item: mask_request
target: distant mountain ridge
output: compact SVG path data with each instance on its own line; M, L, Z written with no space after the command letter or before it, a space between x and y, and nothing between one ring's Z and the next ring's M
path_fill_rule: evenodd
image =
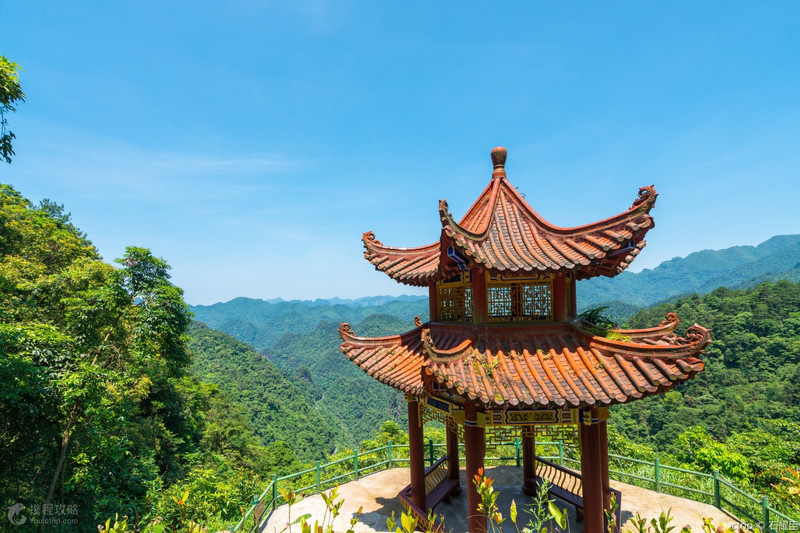
M214 329L224 332L261 350L275 343L286 333L304 334L313 331L322 320L335 323L346 322L357 323L374 314L390 315L412 323L414 316L419 315L424 322L428 319L428 299L424 296L412 296L404 295L399 297L385 296L366 297L353 300L336 298L325 300L303 301L264 300L239 297L228 302L205 306L190 306L197 319Z
M403 294L398 296L385 295L375 296L368 296L355 299L345 299L336 297L327 299L303 300L294 299L292 300L286 300L282 298L275 298L263 300L270 304L289 303L297 303L310 306L327 305L343 305L359 307L367 307L386 304L393 301L406 302L414 302L428 299L424 296L412 295L407 295Z
M595 278L577 283L577 296L580 310L609 304L628 309L647 306L678 296L694 293L704 294L723 286L733 288L750 288L764 281L774 281L778 279L800 280L800 234L775 236L756 246L737 246L720 250L706 250L695 252L684 258L677 257L662 263L653 269L646 269L637 273L625 272L614 278Z

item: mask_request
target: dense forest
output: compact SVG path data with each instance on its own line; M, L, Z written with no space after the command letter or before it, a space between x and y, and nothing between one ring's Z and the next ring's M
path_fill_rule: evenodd
M668 311L676 311L681 319L679 332L695 322L711 328L714 341L703 356L707 369L677 391L612 409L614 425L626 438L708 471L716 469L733 479L753 486L762 492L771 493L788 473L787 467L800 468L800 283L785 281L767 282L748 290L718 289L707 295L685 297L641 311L630 319L633 327L651 325Z
M338 324L322 320L314 330L306 334L285 333L275 345L258 353L249 345L196 321L190 328L190 347L194 357L192 371L204 381L217 384L245 407L254 430L266 446L285 446L285 442L292 441L292 454L296 460L321 459L338 449L358 447L359 443L372 437L382 422L390 420L405 426L407 417L403 395L369 377L342 356L339 350ZM368 335L379 335L413 328L413 323L388 315L371 315L356 326L356 330Z
M169 282L168 265L145 249L129 246L114 267L102 261L92 243L70 221L62 206L46 200L35 206L8 185L0 185L0 448L0 507L24 506L27 520L14 531L94 531L98 523L119 513L139 525L159 521L170 527L193 518L221 526L239 520L239 508L263 483L261 478L274 469L273 450L263 447L249 425L245 412L218 386L202 382L188 372L191 361L186 332L191 317L180 290Z
M343 445L352 448L362 441L371 437L382 421L391 420L403 425L407 425L407 414L402 393L378 382L366 374L344 357L339 350L338 323L322 321L315 330L307 334L285 334L274 346L262 352L286 374L303 377L317 397L320 411L326 413L329 419L338 423ZM409 330L414 327L413 321L386 314L373 314L353 327L359 334L367 336L381 336Z
M407 422L402 394L372 379L344 358L339 351L338 325L343 321L351 322L359 335L376 336L393 334L413 328L413 317L419 315L423 321L428 319L428 298L407 296L398 298L372 297L350 301L338 299L309 301L266 301L247 298L240 298L210 306L192 306L196 318L210 326L256 348L292 382L298 385L309 401L314 402L335 433L335 448L356 446L362 441L372 437L380 423L387 420L396 421L403 427ZM220 353L205 349L206 343L193 343L198 369L206 368L206 361L217 360L216 364L222 364ZM236 375L250 371L257 377L259 370L236 371ZM257 364L260 369L269 362L263 361ZM220 377L234 374L219 372ZM216 382L212 375L208 380ZM247 387L249 395L253 387Z
M286 377L266 358L258 353L250 346L237 340L226 334L209 328L202 323L194 322L190 329L191 340L189 346L193 354L192 372L202 380L216 384L230 395L237 403L245 408L249 422L257 435L273 457L281 459L272 463L281 470L273 472L281 475L312 460L323 459L334 450L338 435L336 422L326 420L315 407L316 399L309 382Z

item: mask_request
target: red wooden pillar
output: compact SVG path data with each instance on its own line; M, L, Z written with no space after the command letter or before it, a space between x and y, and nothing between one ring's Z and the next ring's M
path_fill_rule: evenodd
M486 324L488 313L488 303L485 271L477 267L471 268L472 290L473 316L473 323L478 324Z
M570 306L570 313L571 317L575 317L578 315L577 310L576 284L575 274L573 274L570 281L570 297L571 301Z
M458 480L460 475L459 460L458 437L457 430L448 423L446 430L447 457L448 471L448 478ZM452 494L460 494L461 490L460 487Z
M436 284L432 282L429 285L429 311L430 321L433 322L438 321L438 294Z
M467 500L468 532L473 533L485 533L487 529L487 521L485 516L478 513L478 506L481 500L474 483L474 479L480 469L484 467L485 443L485 431L483 427L479 427L477 421L477 410L475 404L465 403L465 426L464 430L467 488Z
M604 504L601 461L600 454L599 424L586 425L581 422L580 429L581 451L581 466L584 512L584 533L604 533L604 516L603 512Z
M531 496L535 495L537 487L536 482L535 451L535 437L532 433L529 435L523 432L522 439L523 479L522 489L525 494Z
M608 450L607 425L605 420L601 420L598 425L599 437L599 447L601 470L601 476L603 496L604 508L606 510L610 510L610 492L609 465Z
M553 283L553 318L555 321L564 322L567 320L566 283L566 278L563 272L555 275Z
M412 500L423 512L427 511L425 496L425 481L424 448L423 430L420 417L419 402L415 399L410 399L408 403L409 439L410 470L411 492Z

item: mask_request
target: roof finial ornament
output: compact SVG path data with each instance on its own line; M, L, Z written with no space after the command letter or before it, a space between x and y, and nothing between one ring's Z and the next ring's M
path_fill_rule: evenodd
M507 154L507 150L503 147L495 147L491 152L491 156L494 168L492 176L494 180L494 178L499 178L501 179L506 177L506 173L504 167L506 160Z

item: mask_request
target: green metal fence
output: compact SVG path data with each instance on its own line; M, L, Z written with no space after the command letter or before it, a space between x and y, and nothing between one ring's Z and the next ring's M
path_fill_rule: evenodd
M767 498L749 495L718 473L709 474L661 464L658 457L652 462L609 454L609 475L613 479L656 491L710 504L740 518L740 523L760 528L766 533L776 533L799 528L800 517L791 517L773 508ZM231 531L252 533L275 508L286 503L279 489L283 488L308 496L378 471L409 464L409 445L397 445L390 442L385 446L361 452L354 451L353 455L323 464L317 461L315 467L280 477L274 476L263 492L251 502L251 507L236 526L232 526ZM580 460L566 453L562 441L537 443L537 455L562 465L580 468ZM485 458L485 464L521 466L521 446L519 438L514 441L493 446L495 450L499 448L508 449L508 454ZM447 447L429 440L425 447L425 460L431 466ZM464 455L460 454L460 463L464 466Z

